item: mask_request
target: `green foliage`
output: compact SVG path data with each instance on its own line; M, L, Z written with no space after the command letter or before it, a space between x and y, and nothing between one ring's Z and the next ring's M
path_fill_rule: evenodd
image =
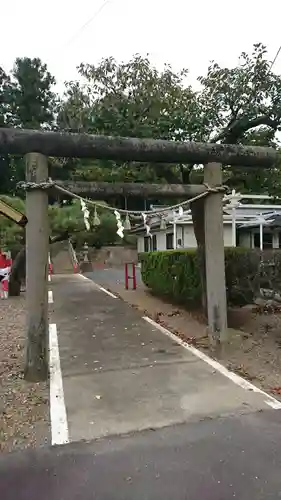
M8 106L10 90L10 79L9 77L1 67L0 68L0 126L2 127L4 126L8 123L9 119L9 106Z
M113 58L105 58L97 65L82 64L78 69L81 82L69 82L66 87L65 98L59 114L58 123L61 128L71 131L85 131L98 134L145 137L182 140L191 138L184 124L187 115L196 104L194 91L183 83L187 73L186 69L176 74L172 71L168 64L161 73L147 59L136 55L130 62L118 64ZM81 162L78 163L79 174L86 175L88 180L156 182L154 181L178 181L177 169L163 165L140 165L136 163L123 163L104 161L82 162L83 171L80 167ZM196 126L194 121L191 126L194 130Z
M266 47L259 43L254 45L252 54L241 53L238 66L231 68L224 68L213 62L209 67L206 76L198 78L203 88L200 97L202 108L205 112L213 128L211 133L214 140L223 140L227 143L239 143L243 137L247 136L249 131L257 127L264 126L276 131L280 127L281 107L279 96L281 88L281 77L271 71L271 64L267 57Z
M281 125L281 102L279 97L281 92L281 76L271 72L271 63L268 59L266 47L259 43L254 45L252 54L241 53L239 65L233 68L223 68L213 62L208 69L207 76L198 78L203 87L201 97L202 107L213 127L210 139L215 142L219 141L231 144L239 143L248 145L279 147L278 133ZM280 194L281 188L280 164L273 169L245 169L241 164L241 168L225 169L225 183L231 187L244 192Z
M88 206L90 213L89 221L92 229L88 232L85 227L83 215L79 200L73 200L69 205L65 204L62 206L55 204L49 207L50 226L53 235L60 234L67 230L72 236L73 242L76 244L77 248L81 248L86 241L89 246L94 246L99 248L104 245L110 245L115 243L119 238L116 233L117 229L115 216L105 208L99 208L98 211L100 222L100 226L94 226L92 225L94 213L94 208L89 205Z
M280 95L281 91L281 77L272 72L265 46L255 43L252 54L242 53L238 65L231 68L224 68L213 62L209 67L206 75L199 78L201 86L200 91L194 91L188 84L188 72L185 68L175 74L167 64L161 72L153 66L148 59L137 55L126 63L118 63L114 58L105 58L98 65L82 64L78 69L81 82L69 82L66 87L65 97L60 110L58 123L61 128L73 131L86 131L101 134L158 138L177 140L216 141L277 146L281 117ZM87 180L160 182L191 182L193 165L140 165L136 163L121 164L114 162L89 161L77 164L77 174ZM268 172L258 172L241 168L234 171L226 168L225 177L229 186L252 192L271 192L281 187L280 169L276 169L273 176Z
M0 213L0 249L16 251L20 248L24 241L25 233L24 229L23 229L2 215ZM25 206L24 201L19 198L15 197L1 196L1 199L6 203L23 213L25 213Z
M166 297L178 304L200 306L202 291L198 259L196 250L177 250L142 253L140 256L142 277L145 284L157 295ZM260 287L280 290L281 278L281 255L279 251L260 252L255 250L239 248L225 248L226 291L228 304L240 306L251 303L258 294Z
M112 58L105 58L97 65L81 64L78 71L83 83L73 82L67 83L66 92L67 99L62 108L60 117L64 127L73 130L84 130L109 135L115 135L147 137L160 137L164 139L171 139L175 137L183 139L187 135L182 130L186 120L185 113L189 106L194 104L194 92L190 86L184 86L183 81L187 74L185 69L175 74L167 64L162 72L153 67L148 59L137 55L127 63L118 63Z
M189 84L187 68L174 72L168 64L160 71L147 58L136 55L128 62L118 62L112 57L102 59L99 64L82 64L78 67L79 81L66 82L63 100L52 90L55 80L44 63L38 58L17 58L9 75L0 68L0 126L14 126L32 128L55 129L102 134L159 138L179 141L188 140L267 145L279 147L279 135L281 120L281 76L272 72L266 49L262 44L255 44L251 54L242 53L238 64L233 67L222 67L215 62L211 63L205 75L199 77L200 89L195 91ZM196 182L202 172L191 165L140 164L136 162L120 162L72 159L50 159L50 172L53 178L91 181L185 183ZM277 164L273 171L246 169L242 167L234 170L225 167L225 184L245 192L281 194L281 170ZM21 158L0 158L0 188L3 193L14 193L16 184L24 178L24 165ZM117 205L121 200L114 200Z
M84 230L78 234L74 234L72 238L78 250L81 249L84 243L87 242L89 246L99 248L106 245L112 245L121 240L116 233L117 229L115 217L110 213L106 211L100 215L100 220L101 224L89 232Z
M141 265L141 270L143 282L157 295L166 297L172 299L175 303L198 304L201 299L201 285L199 269L196 250L182 250L178 251L170 250L168 251L162 251L143 253L140 255Z
M49 206L49 217L51 233L54 235L57 235L66 231L70 233L77 231L82 231L85 227L82 213L80 203L78 200L74 200L71 204L63 204L65 205L55 204Z
M50 232L52 236L60 235L67 231L73 238L74 242L80 249L86 241L89 246L93 246L99 248L104 245L112 245L122 241L116 233L117 229L115 216L105 208L100 208L98 212L100 220L100 225L95 227L92 225L94 209L89 206L90 212L90 223L91 227L90 232L86 230L79 200L73 200L71 203L62 205L58 204L50 205L49 210ZM14 223L0 214L0 248L5 248L11 250L18 249L24 243L25 235L25 231ZM23 213L25 213L25 202L19 198L4 196L1 195L1 199ZM132 244L132 238L126 234L123 243L128 244Z
M0 127L10 127L10 126L35 129L52 129L55 125L55 119L58 101L58 97L53 90L55 80L48 70L46 65L38 58L17 58L11 72L7 75L0 66ZM0 158L0 187L1 193L14 194L16 190L16 184L24 179L24 175L25 168L23 159L19 157L11 157L8 155Z
M55 85L55 80L48 70L46 65L38 58L33 59L26 57L22 58L17 58L11 73L9 88L9 97L8 102L12 119L13 126L20 126L33 129L44 128L50 128L54 123L54 116L56 109L57 101L57 97L51 88Z

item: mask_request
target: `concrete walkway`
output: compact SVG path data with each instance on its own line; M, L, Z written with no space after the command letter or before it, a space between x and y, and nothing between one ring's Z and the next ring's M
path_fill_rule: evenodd
M267 408L264 395L247 391L238 386L145 321L137 312L119 299L108 295L93 283L80 276L54 276L51 284L54 300L53 320L57 326L65 402L70 441L134 432L151 428L159 428L185 422L197 421L232 414L239 415Z

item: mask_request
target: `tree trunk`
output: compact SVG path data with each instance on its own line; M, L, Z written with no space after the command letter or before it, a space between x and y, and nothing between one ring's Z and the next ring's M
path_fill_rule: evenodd
M21 284L25 281L26 275L26 247L24 246L18 253L13 261L13 262L9 279L9 296L20 296ZM50 244L57 242L64 241L69 238L69 233L70 232L66 231L61 234L50 238Z
M204 228L205 226L204 203L204 197L190 204L194 231L197 243L197 249L201 280L202 292L202 305L204 314L207 318L207 303L206 280L205 255L205 232Z
M26 249L24 246L17 255L13 262L9 279L9 296L20 296L21 284L25 280L26 270Z

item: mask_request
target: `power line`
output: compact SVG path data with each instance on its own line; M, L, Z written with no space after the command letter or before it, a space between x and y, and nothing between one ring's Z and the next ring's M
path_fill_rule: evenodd
M85 22L74 34L64 45L64 47L65 47L73 42L85 29L86 28L98 17L107 4L108 4L113 0L104 0L103 4L100 7L92 16L92 17Z
M271 71L280 53L281 49L281 44L280 47L279 47L275 56L272 62L270 67L270 71Z

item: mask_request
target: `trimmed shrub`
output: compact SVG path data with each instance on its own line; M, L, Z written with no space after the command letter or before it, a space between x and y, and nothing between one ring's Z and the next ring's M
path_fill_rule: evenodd
M172 299L177 303L186 303L195 304L201 301L201 283L196 251L192 250L181 250L177 251L171 250L166 251L162 251L144 253L140 255L142 279L145 285L153 291L157 295L163 296Z
M202 295L200 272L198 258L196 249L189 250L173 250L144 253L140 254L141 269L143 282L156 295L166 297L178 304L183 304L191 306L200 306ZM281 250L271 250L263 252L256 250L241 248L225 248L226 291L228 304L242 306L253 302L255 297L259 295L260 287L278 290L281 290Z

